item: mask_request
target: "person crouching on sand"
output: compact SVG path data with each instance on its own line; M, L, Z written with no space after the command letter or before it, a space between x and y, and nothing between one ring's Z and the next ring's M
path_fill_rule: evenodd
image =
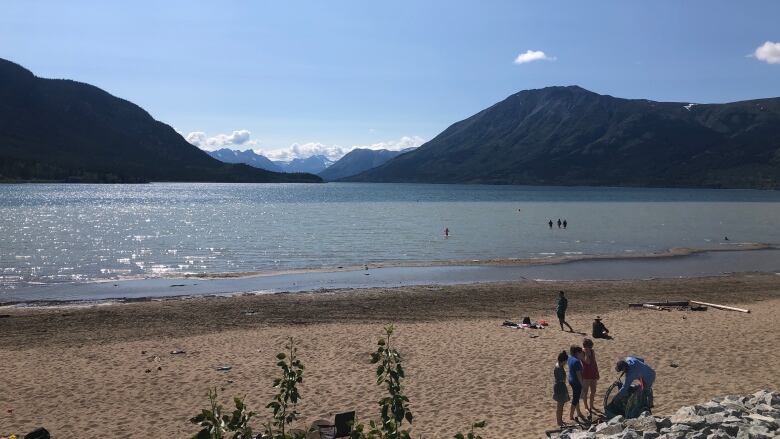
M582 372L583 386L582 399L585 406L591 416L595 410L594 403L597 384L600 377L595 352L593 349L594 344L591 339L586 338L583 342L584 354L582 361L583 368Z
M613 338L609 335L609 331L606 327L601 320L600 316L597 316L594 321L592 327L592 335L594 338L611 339Z
M572 395L570 413L570 419L579 422L585 422L584 417L580 409L579 404L582 392L582 370L583 366L581 361L584 355L582 347L577 346L571 346L570 351L570 355L567 364L569 368L568 373L568 381L572 389ZM577 415L577 419L574 418L575 410Z
M565 405L570 399L566 383L566 373L565 366L568 359L569 358L566 351L561 351L558 355L557 362L554 369L554 380L553 399L557 402L556 419L557 425L561 427L565 426L563 419L563 410Z

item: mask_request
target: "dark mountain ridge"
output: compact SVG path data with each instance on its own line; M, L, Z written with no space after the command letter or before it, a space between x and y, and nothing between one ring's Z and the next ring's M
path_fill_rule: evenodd
M641 99L623 99L594 93L576 86L568 86L522 91L462 121L456 123L416 150L393 159L382 165L346 180L352 181L614 186L762 188L780 188L780 97L721 104L690 104L682 102L658 102Z
M400 151L393 151L385 149L376 150L360 148L356 148L345 155L329 167L318 174L321 177L326 181L333 181L352 176L381 165L403 153L413 149L411 148Z
M91 85L69 80L37 78L28 70L7 60L0 59L0 181L144 182L150 181L260 182L321 181L318 176L303 174L285 174L270 172L244 165L223 164L189 143L171 127L154 119L140 107Z

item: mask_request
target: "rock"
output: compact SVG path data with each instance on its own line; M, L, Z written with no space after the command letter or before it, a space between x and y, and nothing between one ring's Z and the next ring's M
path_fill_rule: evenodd
M628 429L624 431L622 436L619 437L622 439L639 439L640 436L634 431L629 429Z
M707 436L706 439L731 439L731 436L724 431L719 429L712 433Z
M599 437L613 435L623 432L624 428L621 424L611 424L613 425L605 424L601 424L597 428L596 432ZM602 425L605 426L602 428L598 428Z
M741 426L736 436L737 439L771 439L773 435L770 433L768 428L761 426L756 426L753 425L749 426Z
M660 437L660 433L656 432L646 431L644 433L643 431L642 439L656 439Z
M671 419L667 417L662 417L664 418L656 418L657 428L660 429L666 428L670 428L672 425Z
M623 416L619 415L619 416L614 417L607 422L609 425L622 424L625 419Z
M704 404L698 405L695 406L695 410L696 414L703 416L710 414L717 413L724 411L726 409L718 403L710 401Z
M705 419L703 416L682 414L678 411L679 412L671 417L671 422L674 424L681 424L689 426L694 429L701 427L705 424Z
M575 432L568 435L568 439L595 439L596 437L595 433L587 432L588 431L584 431L582 432Z
M759 404L755 406L754 410L759 413L767 416L771 416L775 418L780 417L780 413L777 409L770 405L764 404Z
M688 406L684 406L677 410L676 415L685 416L690 416L695 415L697 414L695 408L693 407Z
M725 423L720 426L720 430L721 429L731 436L736 436L739 430L739 424L737 423Z
M693 430L694 429L690 426L685 424L676 424L671 427L669 431L672 432L681 432L686 433Z
M759 423L768 424L766 425L777 427L778 423L774 418L759 414L752 413L754 414L749 414L743 417L743 419L750 419Z
M709 426L716 427L724 422L725 417L720 413L717 413L713 414L709 414L704 417L705 419L705 424Z
M643 417L627 420L625 423L626 428L641 432L649 431L656 432L657 430L657 425L655 419L650 416Z

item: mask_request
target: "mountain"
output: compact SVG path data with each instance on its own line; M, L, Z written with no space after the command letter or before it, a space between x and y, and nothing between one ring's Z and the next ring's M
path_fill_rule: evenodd
M155 181L283 182L292 181L319 182L320 178L314 175L274 173L244 165L224 164L189 143L171 127L152 118L146 111L134 104L111 95L97 87L69 80L37 78L29 71L9 61L0 59L0 181L138 182Z
M462 121L456 123L416 150L397 157L378 167L347 179L351 181L563 185L742 188L780 188L780 97L721 104L692 104L681 102L657 102L641 99L623 99L594 93L576 86L521 91Z
M333 161L322 155L315 155L304 159L300 158L297 158L290 161L274 161L273 163L277 165L284 172L302 172L316 174L321 172L333 164Z
M223 148L215 151L207 151L207 154L220 161L226 163L242 163L253 167L275 172L284 172L282 169L269 159L262 155L256 153L251 150L240 151Z
M403 153L415 149L409 148L402 151L392 151L384 149L379 150L363 149L359 148L351 151L319 174L325 181L333 181L352 176L381 165Z

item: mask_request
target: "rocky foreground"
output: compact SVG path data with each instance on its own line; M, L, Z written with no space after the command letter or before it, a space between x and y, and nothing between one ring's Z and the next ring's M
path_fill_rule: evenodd
M780 438L780 392L762 390L752 395L742 396L727 396L714 399L704 404L682 407L672 417L655 417L646 412L638 418L625 420L621 415L606 422L594 425L588 431L568 430L551 437L559 439L751 439Z

